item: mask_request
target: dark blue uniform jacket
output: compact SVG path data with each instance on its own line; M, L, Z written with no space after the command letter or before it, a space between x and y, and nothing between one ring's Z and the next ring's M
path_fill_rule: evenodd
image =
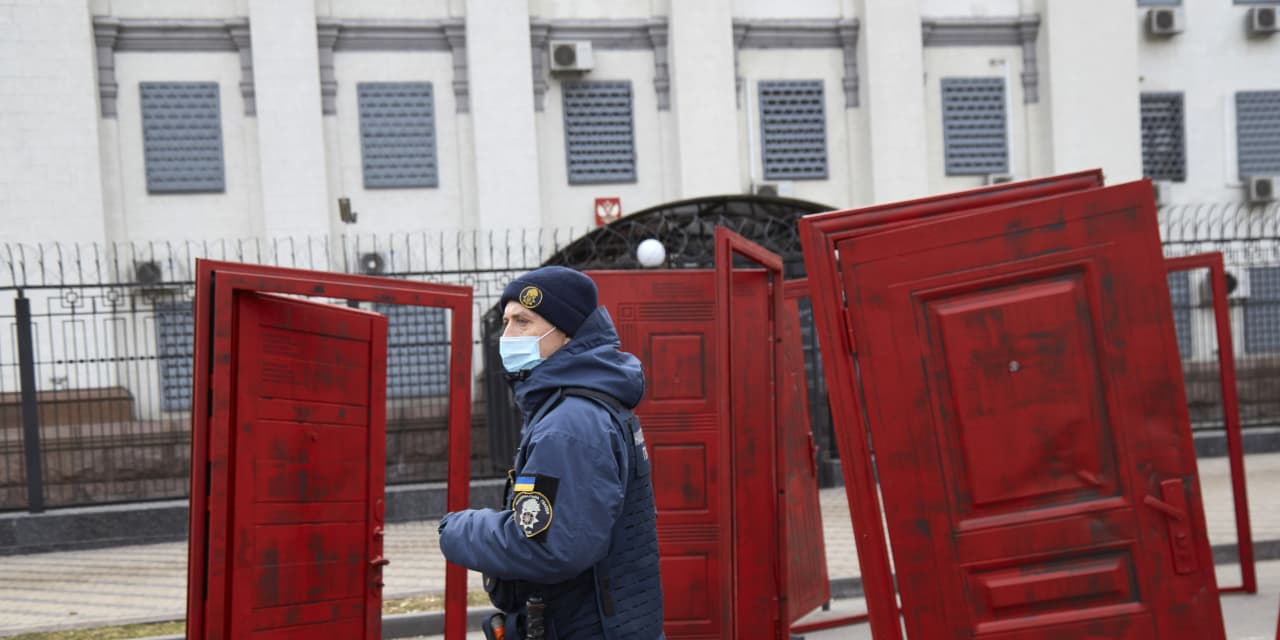
M551 519L543 532L530 539L519 526L508 503L505 510L475 509L448 514L442 524L440 546L447 560L491 576L548 585L567 582L582 575L608 554L614 526L623 508L625 480L629 471L629 448L606 408L587 398L567 396L526 433L523 465L518 469L520 478L537 478L539 491L548 486L554 490ZM561 387L584 387L609 394L628 407L636 407L645 392L644 377L638 358L619 349L619 338L607 311L601 306L587 319L568 343L531 371L527 379L514 385L516 399L527 421ZM599 625L593 587L589 586L571 624L558 626L585 630ZM562 620L567 611L557 611L555 617Z

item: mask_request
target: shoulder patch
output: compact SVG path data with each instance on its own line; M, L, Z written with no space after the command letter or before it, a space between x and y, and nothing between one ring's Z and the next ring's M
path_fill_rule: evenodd
M553 515L551 502L547 497L536 491L516 493L513 503L514 519L527 538L532 538L546 531L550 526Z

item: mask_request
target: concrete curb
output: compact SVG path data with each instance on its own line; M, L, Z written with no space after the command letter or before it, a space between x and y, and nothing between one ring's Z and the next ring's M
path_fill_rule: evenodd
M58 509L39 514L18 512L0 513L0 556L57 551L82 550L187 540L188 500L164 501ZM446 489L444 483L390 486L386 491L386 522L393 523L427 520L440 517L446 510ZM501 502L505 482L504 478L476 480L471 482L470 502L473 507L489 506Z
M0 513L0 556L57 551L92 549L186 540L189 506L185 499L103 506L57 509L35 515L22 512ZM445 513L445 483L422 484L387 487L386 520L393 523L434 519ZM1266 453L1280 451L1280 427L1245 428L1243 437L1245 453ZM490 506L500 502L505 478L473 480L471 484L471 506ZM1200 459L1226 456L1225 431L1213 430L1194 433L1194 446ZM837 487L843 484L838 471L838 460L831 463Z

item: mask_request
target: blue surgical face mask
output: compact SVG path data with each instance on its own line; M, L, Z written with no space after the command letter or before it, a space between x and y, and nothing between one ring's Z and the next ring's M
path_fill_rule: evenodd
M500 337L499 352L505 369L511 373L532 369L542 362L539 344L540 340L555 330L554 327L539 337L528 336Z

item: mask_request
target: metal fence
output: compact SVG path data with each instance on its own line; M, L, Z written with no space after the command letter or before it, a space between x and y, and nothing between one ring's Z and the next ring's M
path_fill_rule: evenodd
M9 333L0 343L0 511L186 497L189 470L193 268L196 257L467 285L474 289L473 474L479 478L499 476L514 445L519 423L497 360L498 317L493 312L503 287L512 277L552 259L586 230L565 229L478 233L431 233L290 240L90 245L0 246L0 320ZM1277 208L1233 209L1164 212L1165 254L1171 256L1215 250L1224 252L1227 270L1235 280L1230 302L1242 418L1248 426L1280 424L1280 230L1276 229ZM441 310L365 306L389 317L387 484L443 481L447 446L447 318ZM1213 429L1221 424L1213 314L1202 272L1171 273L1169 285L1194 428ZM820 358L806 300L801 304L813 429L829 460L836 458ZM788 268L788 278L803 275L795 268ZM790 267L803 267L790 255Z
M0 510L47 508L186 497L189 476L194 284L191 280L195 258L360 273L472 287L477 328L470 348L480 353L479 319L494 305L510 278L540 264L572 238L571 230L491 233L430 233L324 239L87 245L0 246L0 321L8 330L8 339L0 342ZM446 310L381 304L354 304L388 316L387 484L444 481L447 455L448 318ZM484 387L477 379L473 417L473 476L490 478L500 473L489 454L490 432L485 423Z

